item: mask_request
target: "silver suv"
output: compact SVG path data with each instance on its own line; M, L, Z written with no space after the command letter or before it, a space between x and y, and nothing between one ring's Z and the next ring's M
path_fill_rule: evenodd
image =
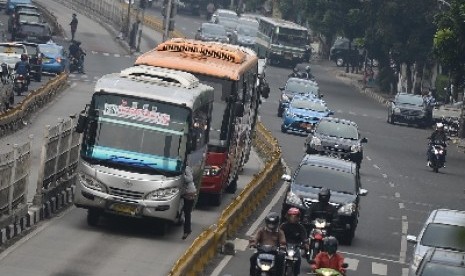
M416 271L429 249L434 248L439 248L460 251L465 251L465 225L465 211L442 209L436 209L431 212L418 236L408 235L407 237L407 241L415 244L414 255L410 267L410 271Z

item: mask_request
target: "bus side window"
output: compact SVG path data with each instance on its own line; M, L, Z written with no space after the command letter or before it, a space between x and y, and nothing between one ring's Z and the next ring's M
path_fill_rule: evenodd
M209 118L207 117L209 106L205 105L199 109L194 111L193 118L193 128L191 139L192 137L191 150L197 150L201 148L208 143Z

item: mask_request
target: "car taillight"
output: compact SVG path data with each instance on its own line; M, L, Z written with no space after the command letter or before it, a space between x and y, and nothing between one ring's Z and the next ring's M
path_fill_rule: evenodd
M56 60L58 63L61 63L62 59L59 57L57 57Z

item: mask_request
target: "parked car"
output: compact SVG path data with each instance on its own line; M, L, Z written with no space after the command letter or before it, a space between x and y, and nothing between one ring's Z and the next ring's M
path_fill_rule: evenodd
M367 142L367 138L361 136L356 123L349 120L331 117L323 117L307 137L305 143L305 150L307 154L315 154L326 155L351 161L357 164L357 168L360 168L363 157L363 144Z
M326 104L323 100L310 96L302 96L298 95L293 97L288 106L285 110L283 114L283 121L281 126L281 130L283 133L290 132L288 131L306 134L311 131L318 122L323 118L333 114L332 110L329 110Z
M308 95L313 96L316 98L321 98L322 96L320 93L318 85L313 81L304 79L296 78L289 78L286 83L284 87L280 87L281 92L281 96L279 100L277 113L278 117L282 116L284 110L294 95Z
M16 6L18 5L25 4L32 4L32 0L7 0L5 12L6 14L10 14L14 11Z
M224 26L216 24L210 23L202 23L201 27L198 30L195 36L195 39L203 41L216 41L224 43L229 43L229 38L225 29Z
M67 63L67 56L63 46L52 43L45 44L38 44L39 48L43 56L43 71L46 72L59 74L65 71Z
M460 276L465 275L465 252L455 251L445 249L437 248L430 248L427 252L416 271L409 269L409 276L432 276L441 275Z
M422 127L426 127L432 125L432 112L433 106L427 105L424 101L422 96L413 94L403 93L398 93L395 97L390 103L388 110L387 122L391 124L400 123L404 123L410 125L414 124Z
M11 14L8 21L8 31L12 33L13 37L15 32L21 23L43 23L44 21L41 14L39 12L31 10L22 10L22 9L18 11Z
M334 205L338 209L337 215L331 223L331 231L342 243L351 244L354 237L358 222L360 203L360 197L365 195L369 192L361 187L361 181L359 173L354 163L345 160L333 158L328 156L312 155L305 155L292 176L288 175L283 175L282 179L291 183L286 191L282 209L282 217L284 217L288 209L292 207L299 208L304 215L300 218L306 219L308 210L312 204L318 201L318 193L323 188L328 188L331 192L330 204Z
M20 43L14 42L1 42L0 45L0 64L5 62L8 66L10 70L13 70L17 62L20 61L21 55L21 54L25 53L28 54L26 46Z
M16 40L21 40L29 42L39 43L46 43L52 39L52 33L50 27L47 23L21 23L15 35Z
M349 49L349 39L339 37L341 38L337 38L330 49L330 60L334 61L335 62L337 66L345 66L347 58L352 55L356 57L359 60L363 60L363 50L359 49L356 49L354 44L352 41L351 50L350 52Z
M21 42L21 44L25 45L27 49L29 59L29 63L31 68L31 76L35 81L40 82L42 78L43 64L43 55L39 48L37 43L25 42Z
M412 260L410 264L410 270L417 271L426 254L427 251L432 248L441 248L465 252L465 211L445 209L437 209L432 211L423 226L418 236L411 235L407 235L407 241L416 245L415 246ZM450 275L446 273L440 273L444 275Z

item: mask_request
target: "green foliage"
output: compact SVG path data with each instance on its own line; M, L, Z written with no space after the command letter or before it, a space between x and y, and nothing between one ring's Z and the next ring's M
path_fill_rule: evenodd
M441 74L437 76L435 86L437 92L436 96L437 100L441 101L445 101L445 100L447 96L445 89L446 88L448 87L449 83L449 77L446 75Z

